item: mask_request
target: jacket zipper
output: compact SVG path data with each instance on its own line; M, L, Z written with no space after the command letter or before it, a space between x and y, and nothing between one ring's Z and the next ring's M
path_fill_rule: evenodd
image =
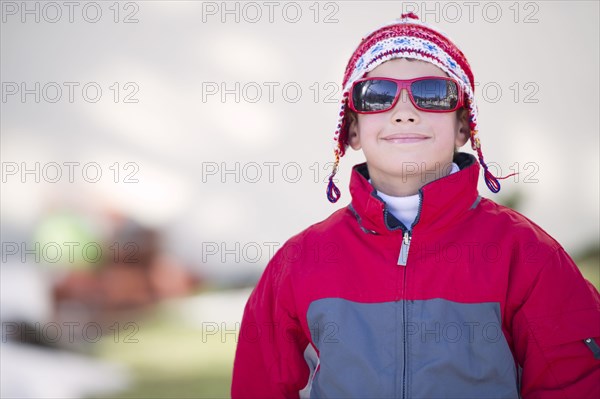
M584 342L588 348L592 351L594 358L599 359L600 359L600 346L595 342L593 338L586 338L588 339L584 339Z
M401 223L400 227L403 233L402 241L398 258L397 265L403 266L403 290L402 294L403 308L402 322L403 336L403 364L402 387L402 392L401 396L403 399L407 397L407 362L408 364L407 355L407 338L406 334L407 330L406 321L407 304L406 293L406 268L412 235L412 231L407 228ZM414 229L415 224L419 221L422 208L422 191L419 189L420 202L418 211L415 220L412 224L411 229ZM387 207L384 206L384 218L387 226Z
M407 364L407 340L406 313L407 309L406 288L406 268L404 268L403 291L403 346L403 367L402 390L402 398L406 398ZM406 249L406 256L408 253L408 246ZM410 243L410 235L407 242ZM406 232L405 235L406 238Z
M403 237L399 255L397 264L401 266L406 266L407 264L407 260L410 247L411 238L412 238L410 230L406 230L403 235Z
M401 397L406 399L407 361L407 339L406 314L407 310L406 287L406 268L410 244L412 237L410 230L404 230L400 251L397 264L403 266L403 287L402 291L403 311L402 321L403 331L403 364L402 387L402 392Z

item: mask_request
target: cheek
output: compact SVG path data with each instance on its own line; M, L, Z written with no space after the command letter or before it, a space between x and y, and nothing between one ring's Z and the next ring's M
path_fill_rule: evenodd
M358 127L361 135L366 136L371 136L375 135L385 126L386 118L387 113L379 113L377 114L360 114L358 117Z
M445 141L449 140L454 141L457 134L459 125L455 113L446 114L444 113L438 113L436 114L432 114L430 120L430 125L435 132L437 138L441 140Z

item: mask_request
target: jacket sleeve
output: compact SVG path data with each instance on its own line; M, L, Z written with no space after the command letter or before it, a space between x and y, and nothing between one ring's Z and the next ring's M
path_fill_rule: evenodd
M293 298L293 289L290 279L290 263L285 260L286 246L284 245L275 254L267 266L257 285L251 294L245 308L240 329L233 370L231 393L233 399L242 398L298 398L300 390L306 386L309 375L309 368L303 357L308 341L301 329Z
M522 370L521 387L521 394L524 399L545 398L600 398L600 307L600 294L583 276L573 261L561 247L549 255L536 270L527 288L525 299L513 317L512 331L516 358Z

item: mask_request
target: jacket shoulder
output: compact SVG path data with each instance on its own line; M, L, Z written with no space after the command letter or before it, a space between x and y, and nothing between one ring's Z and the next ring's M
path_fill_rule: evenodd
M346 226L350 212L347 206L345 206L335 211L326 218L309 226L288 239L284 245L296 244L300 244L314 241L315 240L326 239L335 236L339 229L347 228Z
M354 217L346 206L335 211L326 218L309 226L286 240L280 248L274 253L273 257L269 263L274 263L278 265L278 269L290 271L295 268L310 263L319 259L323 259L330 258L339 252L343 244L340 239L342 230L351 228L350 224Z
M499 232L504 232L511 235L512 240L528 243L535 243L549 251L553 252L563 249L560 243L547 232L543 228L527 217L519 212L506 206L499 204L490 199L482 198L479 211L483 213L487 226L494 229Z

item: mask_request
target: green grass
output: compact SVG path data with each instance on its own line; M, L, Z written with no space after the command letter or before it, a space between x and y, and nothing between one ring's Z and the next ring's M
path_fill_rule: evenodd
M233 333L227 335L223 343L219 334L203 338L200 329L186 326L159 315L152 319L139 324L139 331L131 338L138 339L138 343L126 343L122 333L118 343L114 343L114 335L107 336L96 346L96 354L103 359L124 364L132 370L133 384L129 389L114 396L111 398L229 398L231 373L236 344ZM123 333L131 333L131 329Z

